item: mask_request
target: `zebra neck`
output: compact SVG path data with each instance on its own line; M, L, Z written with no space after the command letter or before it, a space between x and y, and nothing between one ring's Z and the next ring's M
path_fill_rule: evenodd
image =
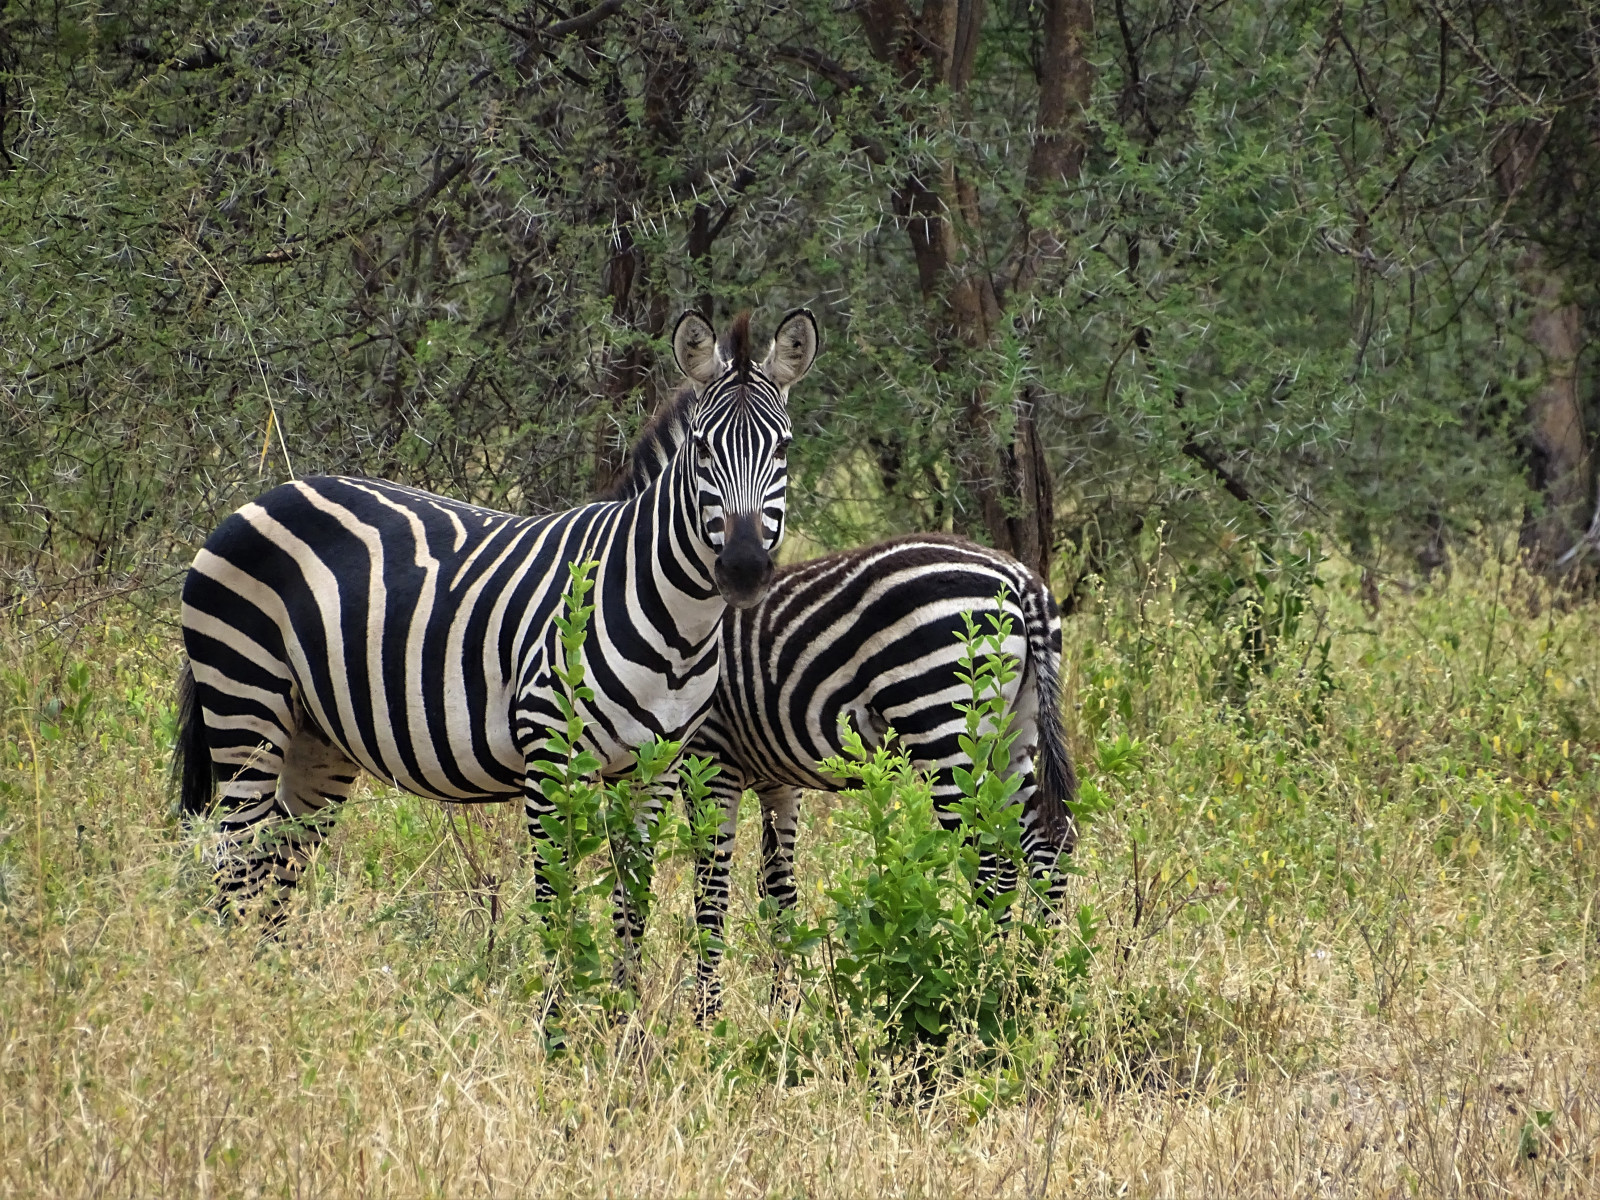
M636 529L635 548L650 547L654 563L636 562L636 570L650 576L654 591L677 627L678 635L690 644L715 646L715 635L728 606L715 584L714 567L718 551L705 538L699 511L698 477L694 468L692 446L677 450L668 466L636 500Z

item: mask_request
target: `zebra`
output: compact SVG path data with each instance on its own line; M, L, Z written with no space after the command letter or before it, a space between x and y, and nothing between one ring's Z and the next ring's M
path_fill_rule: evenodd
M719 1006L717 974L729 893L729 867L741 794L754 789L763 815L759 893L783 910L796 905L793 860L801 788L836 791L840 782L819 771L818 761L844 752L840 720L848 718L868 746L881 745L890 729L913 764L930 772L935 808L946 829L960 825L952 804L961 794L953 770L968 761L959 744L965 719L954 705L971 694L961 672L963 614L1007 613L1012 628L1002 647L1022 668L1004 691L1015 739L1008 767L1022 781L1013 801L1022 805L1022 843L1031 874L1048 883L1047 902L1059 913L1066 880L1056 861L1074 850L1076 778L1060 722L1061 627L1057 605L1040 577L1008 555L957 537L921 533L815 559L780 571L761 603L730 614L722 628L722 673L710 714L684 752L720 765L708 787L723 816L713 846L703 848L696 864L695 908L700 937L697 1011L706 1020ZM984 862L978 885L994 893L1009 891L1016 883L1015 866Z
M362 769L424 798L450 802L503 802L520 795L532 837L553 807L538 787L549 735L565 726L557 705L558 617L571 564L595 563L593 607L582 660L593 699L577 699L587 748L611 777L632 767L637 747L652 739L686 740L708 712L718 676L721 625L726 611L758 603L774 576L772 555L785 534L789 389L809 371L820 342L815 319L803 308L785 316L763 361L752 359L748 313L736 318L723 341L699 314L686 313L673 330L674 359L689 381L644 431L632 453L633 474L616 496L551 516L520 518L382 480L333 476L302 479L271 490L222 521L198 553L182 587L182 631L188 661L180 678L180 734L173 767L182 811L195 816L222 810L215 873L219 905L236 908L270 890L269 914L278 914Z

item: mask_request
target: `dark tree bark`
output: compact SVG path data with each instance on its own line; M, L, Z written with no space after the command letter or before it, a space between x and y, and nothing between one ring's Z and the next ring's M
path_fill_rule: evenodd
M1031 214L1048 191L1078 177L1084 154L1082 115L1093 79L1088 55L1094 15L1089 0L1045 0L1034 140L1030 153L1025 193L1008 229L986 230L977 186L958 161L942 163L936 177L909 177L898 183L893 207L906 226L932 328L937 370L950 371L961 356L998 345L1008 314L1028 292L1042 262L1060 252L1060 240L1045 223L1034 225ZM1017 395L995 395L990 387L976 387L964 399L956 466L977 499L976 525L997 545L1049 577L1054 539L1054 490L1035 415L1040 398L1030 388ZM918 12L903 0L867 0L859 12L874 57L895 69L904 87L945 84L957 105L972 79L986 8L984 0L925 0ZM996 270L988 266L972 248L986 244L1013 245L1019 250Z
M1578 378L1578 363L1583 344L1583 309L1574 297L1572 282L1543 245L1531 242L1518 259L1517 268L1528 302L1523 334L1532 353L1524 368L1540 380L1527 401L1525 430L1530 484L1541 496L1542 507L1525 515L1520 540L1535 565L1548 571L1562 562L1567 552L1583 538L1589 521L1593 470ZM1497 147L1496 175L1508 206L1529 189L1540 169L1559 171L1559 164L1539 163L1547 151L1548 127L1528 124L1507 133Z
M633 142L619 152L613 164L615 249L605 268L613 318L620 326L660 339L670 318L670 298L634 236L635 215L653 185L640 166L647 152L674 153L682 142L684 118L700 76L681 30L664 21L652 28L654 50L645 75L641 121L634 123L626 105L626 90L613 73L606 96L615 128ZM617 424L632 411L642 395L644 411L653 411L659 401L653 381L654 355L646 345L637 340L612 352L604 376L607 405L595 428L593 480L602 485L621 468L629 439L618 435ZM710 242L722 228L702 228L701 210L697 208L689 230L690 256L703 264L708 262ZM607 1L590 10L597 22L621 7ZM701 298L701 308L709 308L709 296Z
M1542 495L1542 511L1527 514L1520 540L1540 567L1552 566L1583 534L1588 521L1591 492L1591 463L1582 411L1577 366L1582 343L1582 307L1574 301L1564 273L1551 267L1543 250L1533 246L1522 256L1518 266L1532 306L1527 318L1526 337L1540 359L1531 365L1541 380L1526 404L1530 483Z

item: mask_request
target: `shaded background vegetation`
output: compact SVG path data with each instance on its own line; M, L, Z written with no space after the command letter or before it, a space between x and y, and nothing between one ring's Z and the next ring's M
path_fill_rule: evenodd
M1520 526L1523 543L1549 566L1580 542L1593 510L1595 263L1600 251L1600 9L1585 3L1193 3L1188 0L860 0L856 4L499 0L473 4L155 0L132 5L9 0L0 24L0 567L12 598L68 584L140 584L168 579L223 512L292 472L368 472L527 512L566 507L605 481L672 376L665 340L678 310L758 308L766 329L787 306L811 304L824 322L827 352L797 397L796 521L817 543L838 545L905 528L955 528L1010 549L1066 582L1085 562L1106 570L1144 528L1163 524L1179 558L1224 561L1311 529L1375 572L1431 570L1473 528Z

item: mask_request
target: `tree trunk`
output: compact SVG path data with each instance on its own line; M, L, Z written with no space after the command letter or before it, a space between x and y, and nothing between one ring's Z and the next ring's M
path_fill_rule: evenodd
M920 290L930 307L937 370L950 371L958 356L994 347L1001 337L1007 307L1028 292L1040 262L1060 251L1060 240L1045 226L1033 226L1030 213L1040 195L1078 175L1084 154L1082 115L1093 80L1088 55L1093 19L1091 0L1045 0L1036 128L1015 229L986 239L977 187L956 162L945 163L935 182L915 177L901 181L893 205L905 224L918 268ZM1053 486L1036 422L1037 393L1029 387L1020 395L998 397L982 385L965 397L955 463L977 502L976 522L995 546L1010 552L1049 579L1054 545ZM972 77L986 6L984 0L925 0L918 14L903 0L864 0L860 13L869 46L879 60L896 68L906 89L942 82L958 104ZM967 248L971 244L1010 244L1022 248L1014 260L994 272Z
M605 279L614 323L656 340L667 328L669 295L662 287L659 264L653 271L634 235L634 220L641 200L649 200L652 184L640 167L640 154L618 153L614 169L615 193L611 218L615 233L614 252L607 264ZM681 143L684 114L698 80L698 68L677 27L663 21L653 30L655 55L646 62L641 114L636 124L627 106L627 91L615 69L607 81L606 102L612 126L645 144L645 150L667 155ZM621 348L611 348L601 381L607 407L598 416L594 431L592 478L596 487L603 487L621 470L630 438L622 424L642 398L644 413L653 412L659 400L653 382L654 354L637 337ZM699 266L708 267L710 246L727 217L712 230L707 223L710 215L697 208L690 222L688 253ZM710 296L701 296L700 304L709 320Z
M1532 246L1519 261L1518 268L1532 304L1525 336L1543 361L1537 365L1542 379L1527 403L1530 484L1543 496L1543 511L1526 515L1520 539L1537 565L1547 569L1582 537L1588 523L1591 492L1591 468L1578 385L1577 362L1581 347L1582 309L1572 298L1563 274L1549 265L1542 249Z
M1578 385L1577 362L1581 348L1582 310L1560 265L1552 262L1542 246L1531 242L1518 261L1517 270L1530 303L1524 337L1540 361L1528 364L1541 378L1525 409L1529 483L1542 497L1542 510L1526 514L1520 540L1536 567L1551 571L1584 534L1588 521L1592 471ZM1551 129L1548 123L1526 122L1505 132L1496 145L1495 173L1508 208L1525 191L1536 191L1536 177Z

